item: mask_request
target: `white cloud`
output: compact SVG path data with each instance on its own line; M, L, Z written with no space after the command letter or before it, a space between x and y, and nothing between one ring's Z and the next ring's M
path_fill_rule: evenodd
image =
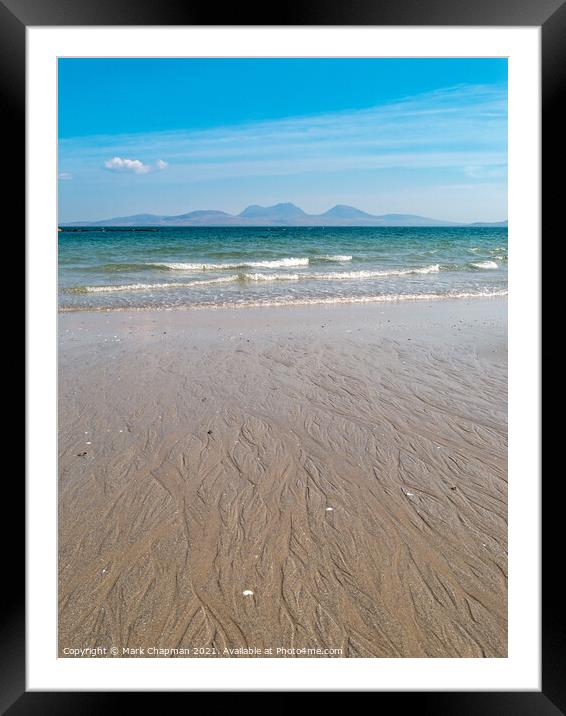
M505 178L507 175L507 168L506 164L499 165L495 164L492 166L465 166L464 171L465 175L471 178L480 180Z
M163 170L165 169L169 166L168 162L165 161L161 159L160 159L156 162L156 166L159 170Z
M110 171L119 172L130 172L136 174L144 174L150 172L150 166L145 164L139 160L127 159L116 156L111 159L104 162L104 167Z
M73 176L71 173L67 172L60 172L58 176L59 179L62 180L70 180L74 177Z

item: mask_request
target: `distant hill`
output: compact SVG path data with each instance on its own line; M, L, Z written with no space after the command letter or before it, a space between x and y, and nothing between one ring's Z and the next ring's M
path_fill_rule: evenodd
M322 218L345 220L361 220L374 219L375 217L368 213L351 206L345 205L337 205L322 214L318 215Z
M270 207L264 207L256 205L247 206L238 216L241 220L254 222L258 221L270 223L285 224L291 224L296 225L296 222L302 223L309 220L309 215L292 203L279 203Z
M337 205L322 214L308 214L299 207L291 203L279 203L268 207L249 205L238 216L218 210L199 210L177 215L155 215L146 213L95 221L68 222L60 226L94 227L189 226L348 226L412 226L416 227L457 226L462 224L410 214L394 214L374 215L348 205ZM470 226L500 227L507 226L507 221L488 223L476 222Z
M217 210L198 210L188 213L179 215L163 217L159 217L160 221L160 225L182 226L187 225L214 225L234 218L225 212Z

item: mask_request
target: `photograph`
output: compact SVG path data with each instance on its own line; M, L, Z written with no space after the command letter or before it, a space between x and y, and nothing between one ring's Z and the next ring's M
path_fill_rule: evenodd
M58 656L62 658L507 658L507 322L508 266L507 143L508 62L506 57L247 57L59 57L57 61L58 427Z

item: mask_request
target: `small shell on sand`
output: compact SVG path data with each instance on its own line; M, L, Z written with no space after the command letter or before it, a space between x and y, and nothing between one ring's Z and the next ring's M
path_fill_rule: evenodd
M254 594L255 593L251 590L248 589L244 590L242 594L245 596L253 596Z
M328 507L324 509L327 511L332 511L335 509L331 507Z

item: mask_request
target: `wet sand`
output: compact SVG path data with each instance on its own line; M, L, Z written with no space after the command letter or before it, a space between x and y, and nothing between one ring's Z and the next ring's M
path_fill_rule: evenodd
M59 318L59 650L118 647L118 656L165 656L226 656L235 655L280 656L279 647L299 656L385 657L504 657L507 652L507 426L506 299L480 299L413 303L240 309L64 313Z

